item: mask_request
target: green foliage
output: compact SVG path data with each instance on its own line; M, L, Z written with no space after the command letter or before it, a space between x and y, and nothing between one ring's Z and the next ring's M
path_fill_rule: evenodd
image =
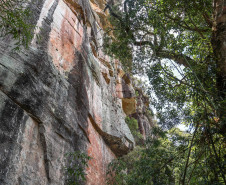
M209 153L198 146L198 141L193 142L192 147L191 146L192 135L188 133L183 132L178 129L173 129L167 132L160 129L157 127L153 129L153 133L154 137L148 140L145 147L143 148L138 147L132 152L125 156L115 160L110 163L108 173L110 178L108 180L108 184L127 185L144 185L148 184L153 185L176 185L183 184L184 169L186 165L187 157L191 147L191 152L189 157L191 163L186 167L188 175L187 174L186 180L187 184L191 185L204 184L210 185L215 184L219 185L223 183L222 179L219 174L214 175L214 170L211 169L207 164L205 157L204 156ZM197 157L201 159L197 162Z
M130 44L129 38L126 32L122 29L122 25L119 25L117 20L110 16L109 19L109 20L114 26L114 28L107 28L107 30L105 30L106 34L105 33L103 48L106 54L107 54L110 56L120 60L124 68L128 72L132 70L132 48ZM117 13L116 14L123 16L124 15L120 13L119 7L114 6L116 7L113 7L113 11ZM113 37L111 36L114 35Z
M128 175L128 169L132 169L134 166L134 162L135 162L139 161L143 148L142 148L138 146L131 152L127 155L120 158L113 160L110 164L109 162L107 173L107 184L112 184L110 185L116 184L120 185L121 184L126 184L126 180L130 178Z
M126 117L125 120L129 127L132 133L133 132L135 132L133 133L138 132L138 123L136 119L128 117Z
M125 71L130 72L132 68L132 51L131 47L128 47L129 44L127 40L127 37L125 37L122 35L118 35L120 40L120 42L114 41L116 42L112 42L112 39L107 34L104 38L104 43L103 47L106 54L107 54L110 56L120 60Z
M180 172L179 176L173 176L175 181L185 184L189 182L191 184L219 184L226 183L225 158L223 154L225 151L225 98L224 93L221 88L217 85L219 66L216 58L213 54L212 37L212 27L213 21L210 17L214 14L212 4L212 0L198 0L194 1L182 0L140 0L138 1L126 0L123 5L119 17L112 15L114 30L111 32L114 37L111 42L116 45L124 47L132 55L133 61L132 72L142 74L144 71L148 75L151 86L149 89L149 94L151 101L157 112L157 116L158 124L165 130L173 128L178 124L182 123L189 127L191 132L195 130L194 138L189 138L188 150L184 152L183 158L178 158L178 164L174 163L168 165L170 168ZM146 153L147 158L143 161L150 161L146 167L143 163L136 164L138 173L142 171L139 175L146 174L139 168L143 167L150 174L157 175L157 179L156 183L149 177L140 177L144 179L135 183L140 184L149 183L149 179L152 183L169 184L171 181L169 175L164 174L169 169L164 168L154 173L153 166L162 166L154 156L155 161L149 160L149 153ZM177 153L177 145L183 146L187 143L186 139L182 141L177 132L172 138L168 138L167 145L161 140L157 140L161 144L156 148L149 149L154 153L158 153L162 161L168 156L163 156L160 151L161 145L170 156L175 154L168 152L168 149ZM117 48L112 49L108 46L108 53L118 53ZM139 179L134 170L133 176ZM165 181L167 178L169 182L163 181L165 175ZM121 52L124 49L118 48ZM168 148L172 145L174 148Z
M139 91L137 89L135 92L136 97L140 96L139 95Z
M85 168L89 167L88 166L88 162L91 158L91 157L84 153L76 152L72 152L74 153L70 153L66 154L66 158L68 165L69 166L65 168L66 172L66 183L69 185L79 185L83 182L85 182L86 178Z
M25 0L8 0L4 1L4 0L0 2L0 13L1 11L0 20L0 37L12 36L12 38L16 41L14 50L15 49L19 49L21 45L22 46L28 47L28 45L30 42L33 36L33 31L35 27L34 25L28 22L29 18L31 17L31 13L29 8L26 8L26 6L29 1Z
M175 156L175 149L171 145L169 141L163 138L160 139L150 139L147 143L146 148L137 148L127 156L125 156L114 161L109 165L109 171L113 172L115 175L113 179L111 179L110 184L131 185L135 184L139 185L150 184L150 185L155 184L155 185L159 184L173 184L174 180L173 170L172 167L172 163L167 161ZM176 168L178 166L175 164Z
M151 109L147 109L146 112L147 117L151 117L151 119L154 115L154 113Z
M205 1L167 0L142 0L138 1L126 0L121 12L117 10L118 17L112 16L111 18L113 26L112 33L113 37L106 45L105 50L109 53L116 56L120 53L119 57L124 55L119 52L125 53L124 50L130 53L125 56L132 56L133 60L133 72L137 73L139 68L148 74L152 87L150 90L150 95L153 99L152 101L158 112L160 122L166 127L170 128L176 124L180 123L183 119L193 117L187 113L194 111L188 108L191 105L193 110L197 105L206 104L208 112L214 113L216 117L220 117L220 113L223 108L223 101L218 96L216 84L216 62L213 56L213 50L211 46L211 30L206 17L211 17L212 5L212 0Z
M134 118L126 117L125 120L127 124L128 125L131 132L134 137L136 144L141 144L143 140L143 137L139 130L138 121Z

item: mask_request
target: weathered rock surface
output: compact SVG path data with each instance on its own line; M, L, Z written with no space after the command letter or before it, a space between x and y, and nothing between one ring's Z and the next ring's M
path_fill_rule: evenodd
M142 135L145 140L148 136L151 136L151 130L155 125L155 121L154 123L152 112L150 108L149 107L149 100L148 96L146 96L141 88L139 88L135 87L136 95L136 111L129 116L135 118L138 122L139 130Z
M134 140L125 121L125 114L131 114L136 110L133 90L129 82L120 69L118 62L104 55L100 48L102 44L103 28L107 26L106 16L103 11L105 0L39 0L30 2L30 7L33 13L33 23L38 26L36 30L30 48L19 52L12 52L11 48L13 41L9 38L0 41L0 184L4 185L29 184L27 185L50 184L56 185L65 183L64 168L67 164L64 154L77 150L85 152L93 158L89 163L87 179L87 184L100 185L104 184L107 165L113 158L126 154L133 148ZM130 100L135 108L127 109L125 104ZM41 35L41 40L38 40L37 35Z

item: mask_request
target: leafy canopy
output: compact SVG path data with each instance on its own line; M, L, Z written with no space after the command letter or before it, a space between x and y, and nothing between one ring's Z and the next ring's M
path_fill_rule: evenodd
M130 153L126 156L120 158L113 161L109 164L108 175L109 173L108 183L114 185L147 185L145 184L154 185L177 185L181 184L198 185L224 185L223 180L217 172L212 169L215 165L212 160L212 154L208 152L210 146L202 146L198 144L200 141L188 133L183 132L178 129L172 129L167 132L163 132L158 128L154 128L152 134L156 136L146 141L146 147L136 147L135 150ZM194 138L192 143L189 144L189 140ZM184 177L185 167L187 176ZM189 154L189 165L187 162L188 156Z
M222 93L222 89L219 89L218 80L219 69L218 60L213 53L212 31L214 10L212 6L212 0L125 0L122 6L116 7L108 6L110 14L110 19L113 25L113 29L109 28L108 33L112 31L111 36L106 35L105 44L105 52L112 56L120 59L125 65L125 69L134 74L142 74L145 72L149 78L151 86L149 93L153 104L157 111L157 117L159 125L165 129L172 129L175 125L183 123L192 129L194 134L189 140L188 149L184 154L184 160L180 160L181 165L183 166L180 181L183 185L188 181L192 182L192 178L196 175L191 171L192 167L197 173L201 177L200 184L210 183L226 183L225 176L225 159L224 155L225 137L225 97ZM201 169L203 166L205 170L205 174ZM142 181L143 184L148 181ZM204 174L205 178L200 174Z

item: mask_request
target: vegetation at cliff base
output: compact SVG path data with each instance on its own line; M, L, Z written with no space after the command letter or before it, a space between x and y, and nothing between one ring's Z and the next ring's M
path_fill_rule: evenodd
M152 136L146 142L145 147L141 146L137 146L132 152L125 156L115 160L110 163L108 173L109 174L108 183L110 184L147 185L167 185L174 184L178 185L184 183L194 185L200 184L207 185L219 185L224 184L223 178L213 169L217 164L213 163L214 159L213 153L209 153L209 146L205 146L195 137L196 133L191 134L181 131L177 128L170 129L169 131L162 131L157 127L153 129ZM216 148L222 152L222 157L224 157L225 149ZM184 173L186 168L186 174Z
M143 139L143 137L141 133L139 131L138 121L134 118L126 117L125 121L127 124L135 140L135 143L142 143Z
M66 154L66 163L68 164L65 168L66 185L79 185L83 184L86 180L86 175L87 175L85 171L88 166L88 161L92 158L85 153L84 153L77 151L75 152L71 152Z
M123 61L125 70L133 74L145 74L149 77L150 86L148 90L152 105L156 110L158 126L164 134L155 136L155 134L147 141L146 148L140 149L139 156L119 159L111 166L116 175L114 183L120 184L226 184L226 156L226 137L226 123L225 114L226 102L225 98L226 76L226 53L224 45L226 41L226 21L222 18L226 15L225 8L225 2L221 0L125 0L121 6L113 6L107 5L113 27L109 29L105 39L105 52ZM174 129L179 124L185 124L191 131L186 133Z

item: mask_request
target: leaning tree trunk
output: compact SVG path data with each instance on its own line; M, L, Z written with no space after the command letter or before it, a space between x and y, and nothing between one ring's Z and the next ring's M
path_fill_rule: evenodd
M213 29L212 41L212 45L215 57L216 57L216 61L217 69L216 73L217 79L218 98L218 102L221 104L219 110L219 116L223 123L225 119L224 114L224 107L226 107L225 103L221 103L225 100L226 82L226 0L213 0L213 12L214 10L213 19L213 26L212 31ZM223 131L222 128L226 128L225 124L223 125L222 123L221 127L222 126L221 131Z

